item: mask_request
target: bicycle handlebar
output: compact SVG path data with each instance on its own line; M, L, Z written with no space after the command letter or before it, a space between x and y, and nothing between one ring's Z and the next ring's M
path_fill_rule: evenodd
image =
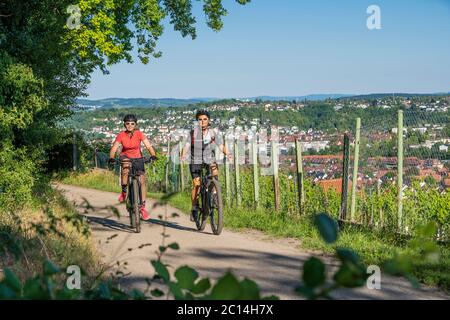
M135 162L139 160L143 160L144 162L144 164L151 163L157 160L157 157L153 156L148 157L134 158L129 158L127 159L131 162ZM114 164L118 162L120 162L113 158L110 158L109 160L109 164Z

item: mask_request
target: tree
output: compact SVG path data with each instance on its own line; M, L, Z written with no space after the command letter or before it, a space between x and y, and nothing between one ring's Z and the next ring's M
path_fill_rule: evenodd
M41 118L58 120L68 114L68 106L74 106L76 98L83 95L90 78L90 74L98 67L105 73L109 72L107 67L123 60L133 62L132 53L135 40L139 59L144 63L148 63L150 56L160 57L162 53L156 50L156 44L163 31L163 20L168 17L175 30L179 31L183 37L196 38L195 19L192 14L192 0L111 0L107 1L89 0L63 0L59 1L47 0L24 0L22 1L9 1L0 8L0 41L3 51L19 62L31 67L36 76L44 81L45 94L49 101L49 107L41 111ZM220 0L203 0L203 9L205 13L207 25L215 31L219 31L223 26L222 19L227 13ZM81 14L79 27L70 29L67 22L70 16L67 12L69 5L78 5ZM243 6L251 0L235 0Z
M32 177L47 177L38 174L48 158L48 151L59 145L64 145L71 136L57 127L58 123L72 114L77 98L84 95L92 73L97 68L108 74L108 67L121 61L133 62L132 52L136 45L139 59L144 63L148 63L150 57L159 57L162 53L156 50L156 44L163 31L163 20L168 17L171 25L185 37L196 38L195 18L192 13L192 0L23 0L0 2L0 132L2 139L0 143L0 168L19 167L27 168L28 172L22 174ZM222 19L227 13L220 0L202 0L207 25L216 32L223 27ZM16 186L11 186L11 190L20 188L21 179L14 179ZM0 174L0 183L8 175L6 171ZM251 0L235 0L243 6ZM8 187L0 185L0 190ZM39 169L29 165L28 161Z
M133 43L137 47L138 57L144 63L148 63L150 56L158 57L162 54L155 49L157 41L163 32L163 20L168 17L175 30L179 31L183 37L196 38L195 19L192 13L192 0L111 0L107 1L91 0L23 0L21 1L8 1L0 6L0 73L18 85L11 77L28 74L35 83L27 92L38 90L41 101L34 99L32 104L18 101L16 97L26 85L15 89L11 88L12 83L6 84L0 89L0 110L7 110L0 115L6 119L14 112L22 119L18 122L7 120L11 123L22 124L27 119L27 126L17 125L14 133L23 144L34 145L39 142L47 140L42 133L48 128L70 115L77 98L84 95L92 72L97 68L108 74L108 67L121 61L132 62ZM203 9L205 13L207 26L218 32L223 26L222 19L227 13L220 0L203 0ZM68 13L69 5L76 5L80 12L79 27L71 28L70 19L73 14ZM235 0L243 6L251 0Z

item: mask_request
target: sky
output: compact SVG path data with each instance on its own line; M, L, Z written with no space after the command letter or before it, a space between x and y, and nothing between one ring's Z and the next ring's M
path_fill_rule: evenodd
M234 0L222 0L229 14L224 18L224 28L218 33L208 28L199 2L193 1L194 11L197 21L197 37L194 41L188 37L184 38L167 22L157 47L164 55L144 66L137 57L132 65L124 62L111 67L109 76L96 71L87 92L91 100L111 97L132 98L194 98L198 97L239 98L265 95L278 96L294 96L325 93L357 94L403 92L408 93L425 93L450 92L450 0L253 0L245 6L237 5ZM381 12L381 30L371 30L367 29L367 8L371 5L378 5Z

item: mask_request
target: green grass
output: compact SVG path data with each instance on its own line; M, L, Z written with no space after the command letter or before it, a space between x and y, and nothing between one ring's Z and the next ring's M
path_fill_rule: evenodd
M45 260L50 260L64 270L68 265L77 265L86 273L82 283L88 286L100 270L99 260L90 237L88 226L73 206L60 192L47 186L42 186L32 205L24 208L17 212L6 212L4 208L0 210L0 270L7 267L19 276L23 280L34 276L42 271L42 265ZM61 277L60 281L66 281Z
M334 252L335 247L350 247L360 255L366 264L379 264L392 257L396 253L406 252L405 240L400 239L394 234L388 232L350 227L346 227L341 230L338 240L334 246L325 244L313 224L311 217L292 214L274 213L263 209L225 208L225 227L229 229L240 230L252 229L261 231L272 236L282 238L288 237L298 239L303 249L318 250L330 254ZM416 266L414 273L418 279L425 284L438 286L448 292L450 291L450 249L448 245L440 245L441 261L437 264L431 265L426 263ZM107 191L120 192L116 177L110 172L94 171L87 174L70 175L60 180L64 183ZM190 209L190 196L187 191L173 196L169 199L169 204L187 213ZM161 198L162 193L149 193L148 197Z

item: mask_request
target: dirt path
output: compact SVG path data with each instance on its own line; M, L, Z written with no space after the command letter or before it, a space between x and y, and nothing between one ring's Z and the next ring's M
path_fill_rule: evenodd
M63 190L68 200L75 203L80 212L88 217L93 236L104 263L113 264L117 261L127 262L125 273L130 274L120 281L126 289L135 288L144 290L146 286L145 279L153 277L153 269L149 261L156 258L156 250L162 242L162 233L164 228L167 235L166 244L176 242L181 246L179 251L169 250L163 260L172 266L177 267L186 264L196 269L202 278L206 276L214 279L231 269L239 278L247 277L257 282L265 295L274 294L283 299L300 299L293 290L299 284L300 266L312 254L298 248L294 240L274 240L258 232L241 233L224 230L220 236L213 235L208 224L204 232L198 232L188 217L179 210L169 206L156 208L149 210L152 218L149 222L143 222L141 234L133 233L129 228L129 218L124 206L117 203L118 194L60 184L56 187ZM370 290L366 288L338 291L334 296L340 299L450 299L446 294L434 288L413 289L406 280L382 275L381 290ZM110 210L98 209L112 204L117 207L121 216L119 220ZM83 197L96 209L86 213ZM336 264L332 259L321 257L326 259L328 269L332 270ZM148 208L152 208L155 201L151 200ZM167 215L167 221L158 217ZM172 217L172 213L177 213L178 217ZM139 250L138 247L145 244L152 244L144 246Z

